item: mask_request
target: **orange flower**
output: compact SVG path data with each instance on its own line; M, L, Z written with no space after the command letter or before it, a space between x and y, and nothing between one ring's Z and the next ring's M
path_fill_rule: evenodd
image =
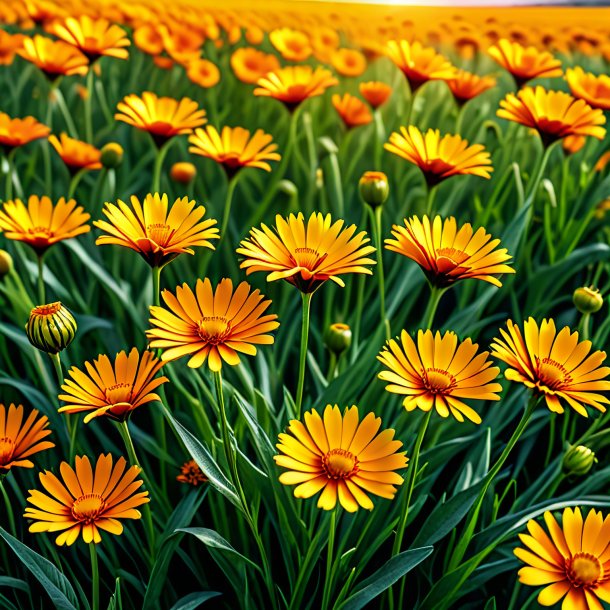
M62 22L56 23L52 26L51 31L57 37L80 50L92 63L101 56L108 56L121 59L128 59L127 47L131 44L124 30L116 24L112 24L106 19L102 18L94 19L87 15L82 15L77 19L70 16Z
M359 83L359 89L361 94L368 103L375 109L384 104L390 96L392 92L392 88L388 85L382 82L376 81L370 81L366 82Z
M574 135L565 137L562 141L562 146L563 150L566 155L574 154L580 151L584 146L586 142L586 136Z
M335 51L331 57L331 64L338 73L343 76L355 77L360 75L366 70L367 64L366 58L361 52L354 49L343 48Z
M546 91L541 85L535 88L527 87L520 90L517 95L509 94L500 103L501 108L497 112L497 116L513 121L534 129L539 133L544 144L548 145L558 139L571 135L591 136L603 140L606 130L600 126L605 124L606 120L601 109L593 109L583 100L578 100L565 92L555 91Z
M581 67L567 69L565 76L571 91L574 96L587 102L593 108L605 110L610 110L610 76L603 74L597 76L591 73L585 73Z
M495 78L487 76L479 76L473 73L468 72L464 70L458 70L456 73L456 78L447 82L448 86L457 102L461 105L484 92L496 86L496 82Z
M49 141L71 172L75 172L82 169L95 170L102 168L101 157L101 151L95 147L85 142L71 138L64 133L60 133L60 140L54 135L49 136Z
M195 461L192 459L182 465L180 474L176 478L177 481L195 486L201 483L208 481L207 477L203 473Z
M13 61L17 50L21 48L24 37L22 34L18 34L12 35L5 31L0 29L0 65L10 65Z
M602 172L607 166L610 162L610 149L600 156L595 165L593 169L597 172Z
M332 97L332 103L347 128L365 125L372 121L372 116L370 111L366 104L356 97L346 92L343 96L335 93Z
M164 56L154 56L153 59L153 63L159 68L163 70L171 70L175 64L174 60L168 57Z
M200 58L201 52L201 48L204 41L203 35L192 28L180 26L174 23L169 27L162 25L158 28L162 37L164 48L168 55L177 62L186 65Z
M86 56L73 46L62 41L56 41L36 34L33 38L27 37L23 39L23 48L16 50L20 56L37 66L50 80L62 75L83 75L87 73L89 63Z
M273 30L269 35L269 39L271 43L282 56L285 60L299 62L308 58L312 52L312 48L308 36L302 32L285 27L280 29Z
M143 52L154 56L161 54L164 48L163 39L157 28L149 24L145 24L134 28L133 35L134 44Z
M259 87L254 90L254 95L272 97L281 101L292 111L302 102L311 97L322 95L326 89L337 84L337 80L329 70L319 67L314 70L309 66L289 66L269 73L258 81Z
M280 63L275 55L265 53L257 49L249 47L236 49L231 56L230 64L237 78L243 82L249 84L254 84L268 73L280 69Z
M213 63L205 59L198 59L189 63L186 69L187 77L194 83L204 88L210 88L216 85L220 80L220 72L217 66Z
M49 127L40 123L33 117L29 116L22 119L18 118L13 119L7 114L0 112L0 147L4 148L7 152L15 148L26 144L32 141L46 137L50 131Z
M311 42L314 54L317 59L322 62L328 63L330 60L334 51L339 47L340 41L340 37L336 30L329 27L315 27L311 34Z
M397 41L392 39L387 45L387 54L397 67L403 72L409 83L412 93L429 80L450 80L454 78L456 70L449 60L437 53L433 48L425 47L418 41L411 43L406 40Z
M493 46L488 49L489 55L510 73L514 79L519 89L529 80L540 77L553 77L562 75L561 62L553 57L548 51L541 52L532 46L526 48L517 42L511 42L506 39L501 39Z

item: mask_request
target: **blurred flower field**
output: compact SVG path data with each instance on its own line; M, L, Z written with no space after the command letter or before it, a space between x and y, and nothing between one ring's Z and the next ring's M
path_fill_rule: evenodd
M457 9L299 2L221 3L98 0L3 0L0 11L0 607L12 610L193 610L198 607L263 610L520 610L542 606L573 610L610 608L609 390L610 192L610 145L606 130L610 101L610 28L604 8Z

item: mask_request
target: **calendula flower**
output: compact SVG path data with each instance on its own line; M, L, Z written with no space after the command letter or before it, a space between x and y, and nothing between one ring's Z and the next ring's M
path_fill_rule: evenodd
M584 405L589 405L602 412L606 411L605 404L610 404L610 400L600 392L610 391L610 381L604 379L610 374L610 367L602 366L607 354L602 351L591 352L592 345L589 340L579 341L578 332L573 332L566 326L557 334L554 321L544 319L539 327L536 321L531 317L523 324L523 334L519 327L509 320L507 324L508 330L500 329L502 339L495 339L491 346L493 350L492 355L509 365L504 374L506 379L523 384L545 399L548 409L559 414L564 412L563 401L584 417L588 416Z
M610 515L605 516L591 508L584 521L580 509L564 508L561 526L550 511L543 513L548 532L535 520L529 520L527 524L528 534L518 534L524 548L514 548L514 554L527 565L519 570L519 582L531 586L544 586L538 596L538 603L542 606L554 606L563 600L561 607L565 610L602 610L602 602L610 603L610 582L607 577L610 570Z
M210 88L216 85L220 80L220 72L217 66L213 63L205 59L197 59L187 64L186 73L188 78L194 83L204 88Z
M33 38L25 37L21 48L17 50L18 54L26 60L35 65L51 80L63 75L83 75L87 73L89 62L86 56L73 46L63 41L55 41L51 39L37 34Z
M147 54L154 56L160 55L164 49L163 39L157 28L150 24L143 24L134 28L133 35L134 44L142 51Z
M367 64L365 56L359 50L345 48L341 48L333 52L331 56L331 64L338 74L349 77L355 77L360 75L366 70Z
M495 275L516 272L509 265L511 257L505 248L497 248L500 244L500 239L493 239L482 226L475 232L470 222L458 227L455 217L445 218L444 223L440 216L435 216L432 222L425 214L421 220L415 216L409 219L404 219L405 226L393 225L392 232L394 239L385 239L385 248L412 259L419 265L431 284L438 287L447 287L460 280L471 278L485 281L499 287L502 285Z
M549 52L537 50L534 46L524 47L518 42L512 42L503 38L488 49L489 55L512 75L519 89L529 80L540 77L554 77L562 75L561 62L553 57Z
M177 162L172 165L169 174L172 180L184 185L189 184L195 179L197 172L196 166L189 162Z
M118 104L115 119L131 125L141 130L149 132L157 144L161 145L174 136L192 133L194 128L202 126L207 122L205 110L199 109L197 102L185 97L179 100L168 97L159 97L155 94L147 91L140 96L133 94L128 95Z
M269 161L279 161L282 157L276 152L277 146L272 140L272 136L259 129L253 134L241 127L223 127L220 133L212 126L208 125L204 128L196 129L194 134L189 137L189 152L212 159L223 166L230 177L242 168L251 167L262 169L271 172Z
M359 84L359 90L362 96L373 108L377 108L385 103L392 93L392 88L388 85L382 82L376 81L367 81Z
M59 138L54 135L49 136L48 140L71 172L73 173L82 169L95 170L102 168L101 157L101 151L94 146L83 141L69 137L66 133L61 133Z
M29 413L27 419L23 420L25 413L23 405L10 404L7 410L4 404L0 404L0 478L8 474L12 467L34 468L34 464L29 458L35 454L55 446L53 442L44 439L50 435L52 431L47 427L49 422L47 417L43 415L39 417L39 411L33 408Z
M464 70L458 70L454 79L447 81L448 86L457 102L460 106L469 100L496 86L496 79L488 76L479 76Z
M292 214L285 220L280 214L276 216L275 232L263 224L261 229L252 228L249 237L241 242L236 252L244 257L240 265L249 274L256 271L268 272L267 281L284 279L305 293L312 293L327 280L331 280L343 288L345 284L340 276L349 273L373 274L365 265L371 265L376 263L367 256L375 251L374 247L366 244L370 241L364 231L355 235L357 228L355 224L344 228L344 220L338 220L333 223L330 214L325 215L313 212L306 224L302 213Z
M62 21L54 23L51 28L51 33L81 51L92 62L103 56L108 56L120 59L128 59L127 47L131 44L124 29L117 25L111 23L105 18L93 18L87 15L81 15L77 18L69 17Z
M325 510L333 510L338 502L347 512L355 512L361 507L371 511L374 506L368 494L392 500L403 479L396 471L407 467L408 459L404 451L400 452L403 443L394 439L394 429L386 429L380 432L381 419L370 412L360 421L358 407L345 408L343 415L338 406L327 405L322 418L314 409L304 414L304 423L298 420L290 420L287 433L280 433L277 447L281 454L273 457L277 465L288 469L278 477L282 484L295 485L294 496L298 498L309 498L322 490L317 506Z
M77 328L77 324L71 312L58 301L53 303L36 306L31 310L29 318L25 327L27 339L36 348L50 355L54 355L67 348L74 339Z
M232 366L239 364L240 360L238 353L256 355L256 345L273 344L274 338L269 333L279 326L276 314L262 315L272 302L265 299L257 289L253 291L247 282L241 282L233 292L232 280L222 279L213 293L210 279L198 280L194 292L187 284L177 287L175 295L166 289L161 294L167 308L155 306L150 307L152 329L145 331L151 347L163 349L162 360L169 361L189 355L188 367L197 368L207 362L211 372L221 371L223 361Z
M271 43L286 61L300 62L308 58L312 52L312 48L308 36L300 31L285 27L283 28L274 30L269 33L269 39Z
M339 46L340 42L340 37L337 31L330 27L320 26L314 28L310 34L310 38L314 55L318 60L325 63L329 63L333 53Z
M207 211L205 207L186 197L176 199L170 208L167 194L149 193L141 203L137 196L131 196L131 207L119 199L116 204L106 202L103 212L109 221L99 220L92 224L106 233L96 239L96 245L119 245L134 250L152 267L164 267L181 253L194 255L193 246L215 249L210 240L218 239L219 233L216 220L212 219L201 220Z
M85 362L84 367L86 372L76 367L71 368L61 388L63 392L59 396L66 404L58 409L59 412L76 413L86 412L84 424L99 416L106 416L118 421L124 421L141 405L161 400L154 390L169 380L165 376L155 377L163 364L152 351L144 351L141 355L135 347L128 355L123 350L117 354L113 365L107 355L100 355L93 363Z
M467 141L460 136L447 134L441 137L439 130L430 129L424 134L416 127L412 125L408 127L400 127L401 133L393 132L390 136L389 142L384 145L385 149L401 157L420 168L428 185L433 186L454 175L473 175L489 179L493 169L489 152L480 144L469 145Z
M572 93L575 97L584 100L593 108L605 110L610 110L610 76L603 74L597 76L591 73L587 73L580 67L567 69L565 77Z
M4 149L7 153L13 149L35 140L47 137L50 132L49 127L37 121L34 117L30 116L23 118L11 118L8 114L0 112L0 147Z
M76 456L74 469L66 462L62 462L59 467L61 479L48 470L38 476L45 491L29 490L30 495L27 500L30 505L26 509L24 517L32 521L28 531L33 533L46 532L61 532L55 541L59 545L72 545L81 535L85 543L101 543L100 530L119 535L124 531L120 519L140 519L141 513L135 508L149 502L148 491L135 493L144 482L136 479L141 470L138 466L132 466L126 469L126 460L121 456L114 465L111 454L101 454L93 468L87 456Z
M371 122L373 118L369 109L364 102L349 93L345 93L342 97L338 94L332 95L332 103L347 128L365 125Z
M450 80L454 78L456 70L450 61L430 47L425 47L418 41L410 42L406 40L392 40L387 43L387 54L394 64L403 72L409 83L412 92L416 91L421 85L430 80Z
M203 473L195 461L192 459L182 465L180 474L176 478L177 481L187 484L195 486L208 481L207 477Z
M253 93L258 96L272 97L281 101L291 110L295 109L299 104L308 98L321 95L330 87L339 83L329 70L319 67L315 69L309 66L288 66L269 73L258 81L258 86Z
M605 137L606 130L602 127L606 121L602 110L592 108L583 100L575 98L565 92L557 91L548 91L539 86L534 89L529 87L522 88L516 95L508 94L505 99L500 102L501 109L497 110L497 116L516 122L536 130L546 146L557 140L570 135L592 136L601 140Z
M235 50L232 54L230 60L231 67L236 77L241 81L248 84L255 84L268 73L278 70L281 67L279 61L275 55L265 53L257 49L250 47L245 47Z
M0 65L4 65L7 66L12 64L17 50L22 46L24 36L21 34L16 34L12 35L4 30L0 30Z
M4 202L0 211L0 227L6 238L24 242L34 249L38 255L42 254L51 246L60 241L71 238L90 231L90 226L86 224L90 217L83 207L77 205L74 199L65 200L62 196L54 206L49 197L43 196L31 195L26 206L22 200L17 199Z

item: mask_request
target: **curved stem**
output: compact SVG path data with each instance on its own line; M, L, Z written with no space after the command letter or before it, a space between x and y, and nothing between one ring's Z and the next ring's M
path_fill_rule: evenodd
M426 311L424 317L424 329L432 329L433 324L436 312L442 296L447 289L448 288L442 288L432 285L430 286L431 292Z
M312 293L302 293L302 318L301 339L299 363L298 381L295 404L296 408L296 418L300 420L304 387L304 383L308 342L310 309Z
M84 100L85 126L85 141L90 144L93 142L92 109L93 85L94 81L94 72L92 64L87 72L86 81L86 96Z
M328 610L332 585L332 573L333 561L334 545L336 530L337 508L335 507L331 512L329 528L327 551L326 572L321 610Z
M531 200L532 204L534 200L540 183L542 178L552 150L553 146L552 144L545 147L544 151L535 174L531 182L526 194L526 201Z
M62 384L63 384L64 378L61 361L60 359L59 352L55 354L49 354L53 363L54 367L57 377L59 387L61 388Z
M432 220L431 216L433 209L434 202L438 185L433 186L428 186L426 201L426 213L431 220Z
M170 139L157 150L153 171L152 184L152 193L155 194L160 192L160 187L161 171L164 160L170 147L174 141L174 139Z
M66 123L68 134L72 137L78 139L79 136L72 118L65 102L62 92L58 85L53 89L58 108L59 108Z
M382 206L378 206L374 211L368 206L371 224L373 229L376 248L377 262L377 275L379 287L380 299L380 318L381 322L385 327L387 340L391 339L391 333L390 322L387 316L386 310L385 289L385 285L383 261L382 226Z
M73 198L77 187L80 181L88 169L84 168L75 173L70 182L69 186L68 195L68 199Z
M99 610L99 574L97 557L96 544L92 541L89 545L91 565L92 581L92 597L91 610Z
M590 335L589 331L591 314L587 313L583 313L579 325L579 330L582 340L589 340L589 335Z

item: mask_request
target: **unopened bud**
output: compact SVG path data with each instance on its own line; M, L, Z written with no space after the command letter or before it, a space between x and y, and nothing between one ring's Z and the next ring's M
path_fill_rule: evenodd
M178 162L173 164L170 170L170 176L172 180L181 184L188 184L196 177L197 171L195 166L189 162Z
M588 473L597 461L595 454L590 448L582 445L570 446L563 457L562 466L562 471L567 475L582 476Z
M6 251L0 249L0 279L4 278L7 275L12 271L13 267L13 260L10 254Z
M76 322L70 311L59 302L41 305L31 309L30 316L25 328L28 339L36 348L51 355L54 355L66 348L71 343L75 336L77 328Z
M383 172L373 171L368 171L364 173L359 182L359 190L362 200L373 208L381 206L387 199L389 195L389 186L387 177Z
M121 145L115 142L109 142L101 148L101 156L100 161L105 168L112 169L116 168L122 163L124 151Z
M340 355L344 351L350 347L352 338L352 333L350 328L347 324L341 323L334 323L329 326L324 336L324 341L327 348L336 355Z
M600 293L599 290L591 286L592 287L581 287L576 289L573 294L573 302L578 311L584 314L594 313L600 310L603 304L603 298Z

